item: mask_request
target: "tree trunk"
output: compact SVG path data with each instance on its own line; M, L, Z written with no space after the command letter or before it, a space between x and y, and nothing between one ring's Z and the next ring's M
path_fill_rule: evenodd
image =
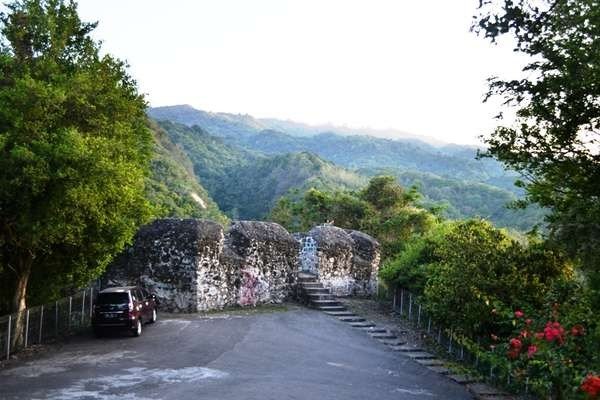
M32 260L31 256L25 256L20 261L20 267L18 270L16 278L16 286L12 304L13 310L17 314L14 320L14 329L12 333L12 346L17 347L23 344L24 338L26 304L26 300L27 290L31 269Z

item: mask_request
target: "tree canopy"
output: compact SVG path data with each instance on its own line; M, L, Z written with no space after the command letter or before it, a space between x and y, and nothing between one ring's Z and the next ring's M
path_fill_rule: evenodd
M136 82L127 74L125 63L108 55L99 55L99 44L89 36L96 25L82 22L78 16L76 2L60 0L17 0L7 5L8 11L0 16L0 261L4 296L12 292L12 309L23 310L28 287L35 286L38 297L46 295L57 286L81 284L98 275L114 255L131 239L139 224L150 216L150 208L144 197L144 184L152 148L152 137L146 125L145 100L137 91Z
M542 1L520 0L487 1L481 1L479 18L473 30L494 41L505 34L515 40L515 51L531 56L531 62L523 68L526 78L514 80L491 79L488 97L501 96L507 105L516 107L517 122L511 126L500 126L485 139L489 147L486 155L495 157L523 174L525 178L521 183L527 190L529 202L535 202L550 209L550 238L561 244L580 261L595 287L600 288L599 268L600 258L600 2L596 0L546 0Z

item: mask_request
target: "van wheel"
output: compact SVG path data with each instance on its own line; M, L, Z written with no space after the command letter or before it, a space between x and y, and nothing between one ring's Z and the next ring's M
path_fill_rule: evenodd
M137 337L141 336L142 332L142 324L141 320L138 319L136 322L136 325L134 329L133 330L133 334L136 338Z
M157 312L155 307L152 312L152 316L150 322L151 323L152 323L156 322L157 318Z

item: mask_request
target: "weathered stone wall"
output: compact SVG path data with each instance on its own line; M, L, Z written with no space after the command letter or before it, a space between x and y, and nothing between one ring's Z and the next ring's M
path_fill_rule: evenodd
M337 295L370 294L376 290L379 261L379 244L371 237L361 232L344 230L333 226L325 225L315 227L309 233L293 236L278 224L254 221L235 221L227 231L215 222L191 219L161 219L141 228L135 237L133 246L122 253L108 269L104 277L104 285L142 285L156 294L162 309L171 311L188 312L212 310L234 305L255 305L263 303L280 303L295 293L297 274L304 263L299 262L300 241L309 237L315 252L311 261L319 279Z
M277 303L281 302L291 294L295 286L298 261L299 244L283 227L274 223L251 221L238 221L233 223L227 234L225 242L225 250L221 257L221 265L234 266L239 273L232 287L236 295L236 303L240 305L255 305L260 303L271 302Z
M329 287L336 296L362 295L374 294L377 287L377 279L380 257L380 247L378 242L370 236L361 232L343 229L329 225L320 225L312 229L307 235L315 239L317 243L317 263L318 277L325 287Z
M236 221L227 232L217 223L199 220L161 219L140 229L134 240L134 245L120 255L107 271L104 278L105 284L114 285L142 285L156 294L162 309L185 312L211 310L237 304L246 305L283 301L294 289L298 259L298 244L288 232L277 224L253 221Z

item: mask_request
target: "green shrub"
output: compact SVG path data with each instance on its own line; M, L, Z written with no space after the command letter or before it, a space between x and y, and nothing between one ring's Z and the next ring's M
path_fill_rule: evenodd
M485 335L491 332L501 332L512 329L504 324L505 316L510 314L517 308L528 310L541 308L544 303L544 297L555 280L560 278L569 279L572 274L570 267L557 252L537 243L525 246L512 239L505 231L496 229L486 221L472 220L455 224L434 249L433 254L439 261L428 269L430 275L426 281L424 292L424 304L434 319L470 334Z

